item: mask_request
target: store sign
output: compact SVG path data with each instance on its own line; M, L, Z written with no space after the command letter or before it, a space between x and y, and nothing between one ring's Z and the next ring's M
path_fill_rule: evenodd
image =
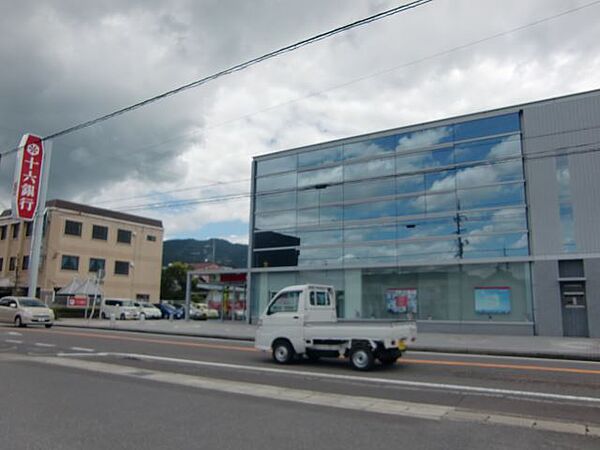
M88 296L82 295L77 295L73 296L69 296L67 300L67 306L76 308L81 307L87 307L88 303Z
M478 314L511 314L511 291L510 287L475 287L475 312Z
M392 288L385 291L385 296L386 308L389 313L396 314L408 313L417 314L417 289L411 288Z
M13 189L12 204L13 218L21 220L32 220L38 207L43 160L43 144L41 138L27 133L23 137L19 146Z

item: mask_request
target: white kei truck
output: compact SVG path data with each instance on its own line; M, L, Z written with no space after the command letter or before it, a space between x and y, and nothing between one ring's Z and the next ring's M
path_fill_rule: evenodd
M343 320L337 318L335 291L332 286L314 285L298 285L284 288L274 296L259 319L254 346L260 350L270 352L277 363L286 364L304 356L314 361L322 357L347 357L354 369L362 371L373 369L376 358L383 365L393 365L411 342L415 342L417 329L415 321L409 320Z

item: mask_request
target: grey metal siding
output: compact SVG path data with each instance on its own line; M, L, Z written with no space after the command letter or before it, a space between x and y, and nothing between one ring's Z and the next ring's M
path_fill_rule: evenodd
M565 98L525 107L523 111L523 134L528 198L532 239L532 254L536 256L562 253L562 232L560 220L555 157L535 159L540 156L540 152L580 152L598 148L600 144L600 95L593 95ZM569 157L569 164L575 224L575 238L579 250L586 253L600 251L600 237L598 233L600 222L600 153L590 152Z
M543 336L563 336L562 323L562 316L560 294L560 288L558 280L558 265L557 261L538 261L532 264L533 279L534 307L534 318L536 326L536 334Z
M600 338L600 259L598 258L584 260L585 273L586 277L586 293L588 320L589 337L594 338Z

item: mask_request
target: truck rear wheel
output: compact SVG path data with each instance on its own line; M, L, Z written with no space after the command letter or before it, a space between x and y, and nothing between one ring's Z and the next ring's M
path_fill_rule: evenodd
M367 371L371 370L374 364L375 359L373 353L369 347L365 345L359 345L352 347L349 356L350 362L353 368L360 371Z
M272 356L275 362L282 364L289 364L293 359L295 355L295 351L289 341L281 339L274 342L272 349Z

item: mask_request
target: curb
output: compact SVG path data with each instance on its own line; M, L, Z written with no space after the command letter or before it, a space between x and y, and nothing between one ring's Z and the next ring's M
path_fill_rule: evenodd
M447 347L425 346L415 345L410 348L415 351L439 353L463 354L493 356L522 357L576 361L581 361L600 362L600 355L572 354L562 354L549 352L535 351L530 352L522 351L512 351L492 349L448 348ZM89 325L62 324L54 321L54 327L100 330L151 334L215 339L237 341L254 342L254 336L237 336L219 335L203 333L196 333L169 331L123 328L114 328Z

